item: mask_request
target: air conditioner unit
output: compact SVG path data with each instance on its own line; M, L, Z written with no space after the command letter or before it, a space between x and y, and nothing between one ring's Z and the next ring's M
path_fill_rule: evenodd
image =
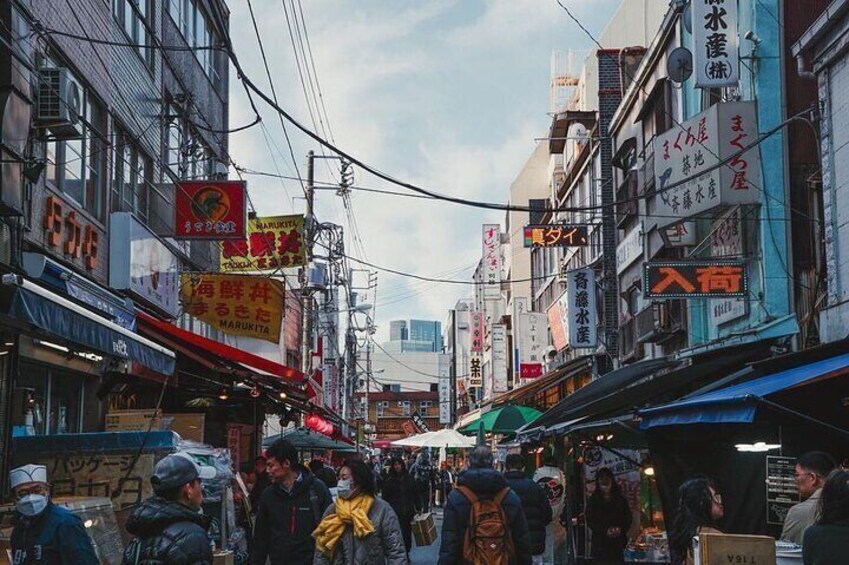
M35 120L38 125L48 128L57 139L70 139L82 137L82 125L80 118L82 111L82 94L79 86L66 68L52 67L39 69L38 101Z

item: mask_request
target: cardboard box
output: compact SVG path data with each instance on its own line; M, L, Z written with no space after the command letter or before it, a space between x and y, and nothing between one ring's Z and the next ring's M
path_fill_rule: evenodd
M695 563L702 565L752 564L771 564L776 563L776 554L775 539L767 536L703 533L698 536L697 546L694 551Z
M221 551L213 553L213 565L234 565L234 553L231 551Z
M412 525L412 531L414 535L417 546L428 546L434 543L437 538L437 533L432 513L426 513L422 514L418 514L414 517Z
M162 414L160 410L150 409L141 409L137 410L133 410L111 411L107 413L105 423L105 432L138 431L145 432L149 429L156 430L160 429ZM154 421L151 428L151 421L152 417Z
M205 414L201 413L186 413L182 414L162 414L162 422L165 427L179 434L182 439L195 441L200 443L204 443Z

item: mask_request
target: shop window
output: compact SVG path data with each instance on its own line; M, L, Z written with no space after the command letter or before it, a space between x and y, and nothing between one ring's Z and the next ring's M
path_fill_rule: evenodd
M207 18L198 0L168 0L168 12L189 46L196 48L195 55L200 65L212 83L217 88L221 86L221 73L220 68L224 59L221 55L222 52L204 48L219 45L218 38L211 20Z
M153 14L153 8L155 3L151 0L113 0L113 15L127 36L131 43L135 44L139 55L149 68L154 69L154 53L157 50L146 47L153 44L148 30L153 28L150 23L154 21Z
M115 127L115 148L113 152L114 160L112 169L113 175L111 186L111 208L113 212L119 211L132 212L143 222L148 223L149 217L149 209L150 189L153 178L153 166L152 159L145 154L138 146L125 130Z
M410 416L412 412L412 405L411 401L407 400L408 401L399 401L398 403L402 410L402 416Z
M433 401L428 400L426 401L420 401L419 411L421 416L426 417L432 415L430 412L433 406Z
M77 433L84 431L97 431L100 425L100 403L96 395L97 379L40 365L22 363L15 381L15 392L13 414L13 434L18 435L51 435ZM83 412L79 407L86 407Z

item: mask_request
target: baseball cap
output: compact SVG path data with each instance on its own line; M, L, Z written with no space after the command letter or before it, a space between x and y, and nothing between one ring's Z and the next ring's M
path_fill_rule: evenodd
M154 468L151 483L155 492L159 493L180 487L197 479L212 479L217 475L214 467L197 464L189 453L179 452L167 456L158 462Z

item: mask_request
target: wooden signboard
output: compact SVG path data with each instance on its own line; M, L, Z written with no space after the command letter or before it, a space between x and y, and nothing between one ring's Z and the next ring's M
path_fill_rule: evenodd
M695 565L771 565L776 563L776 557L775 538L765 536L703 533L698 536L698 547L695 552Z

